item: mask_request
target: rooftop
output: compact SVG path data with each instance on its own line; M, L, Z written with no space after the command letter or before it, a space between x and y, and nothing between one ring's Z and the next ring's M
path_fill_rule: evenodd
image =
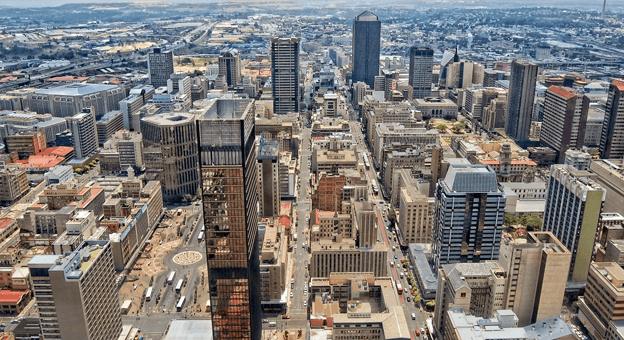
M575 97L577 93L577 91L573 89L567 87L559 86L552 86L548 88L548 92L549 91L565 98L568 99Z
M2 289L4 290L0 290L0 304L15 304L17 303L22 299L24 295L28 294L30 292L27 290L18 290L20 291L14 290L6 290Z
M443 182L447 187L450 190L454 192L494 192L498 191L498 187L497 183L496 174L489 166L483 165L451 165L446 177Z
M102 91L118 88L118 86L112 85L95 84L79 83L70 84L41 90L35 92L36 94L45 95L73 96L82 96L91 94Z
M164 339L165 340L213 340L212 331L212 320L172 320L170 323L168 332Z

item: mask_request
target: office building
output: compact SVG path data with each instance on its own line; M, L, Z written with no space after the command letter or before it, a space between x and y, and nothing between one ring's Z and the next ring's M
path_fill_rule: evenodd
M413 95L412 99L422 99L431 96L432 77L433 67L433 49L422 47L410 47L410 54L409 79L409 85L411 85L413 89Z
M271 38L271 59L273 102L273 114L286 114L292 112L299 112L299 58L300 38Z
M400 204L399 209L400 213L398 222L400 233L405 243L430 243L433 226L432 218L434 209L434 200L426 195L428 193L421 193L414 185L408 185L400 189Z
M259 141L258 156L258 169L259 201L260 217L275 217L279 215L280 202L279 161L279 141L265 141L262 135Z
M108 241L85 241L74 251L63 256L49 255L36 255L28 264L40 315L43 339L73 339L104 340L115 339L121 334L122 326L118 290L115 281L115 275L111 247Z
M218 60L218 64L219 74L225 76L229 89L233 87L242 83L241 68L241 62L239 50L230 48L223 51L222 50Z
M499 310L495 312L493 318L485 318L477 317L459 307L451 307L447 314L446 322L443 326L445 330L445 340L462 340L485 339L510 340L574 340L576 337L573 331L563 318L557 316L552 318L546 319L541 322L522 327L518 327L518 318L514 312L510 310Z
M201 176L203 185L202 194L206 240L207 265L214 339L245 339L260 340L262 332L261 315L261 299L259 263L258 224L258 188L257 147L255 141L255 124L253 112L253 101L244 99L215 99L207 106L204 114L198 118L197 125Z
M80 113L86 108L92 108L97 120L106 113L115 110L119 110L119 103L125 96L125 91L123 87L112 85L81 83L71 83L73 84L64 85L36 91L29 94L28 98L30 110L42 114L50 113L55 117L69 117Z
M174 68L173 51L163 51L159 48L154 48L152 52L148 53L148 70L150 82L155 88L167 86L167 82L170 77L174 72Z
M7 153L16 153L19 159L27 159L42 152L46 147L46 141L44 131L21 131L12 135L7 135L4 139Z
M178 200L184 198L188 199L197 195L200 183L198 171L197 138L195 123L196 119L195 115L190 113L164 113L146 117L141 120L141 131L145 148L143 154L147 170L155 173L153 180L160 180L163 188L163 198L167 201Z
M521 327L560 315L566 286L571 254L569 250L550 232L529 232L526 238L511 240L501 246L499 262L507 274L503 309L513 310L518 317L518 323Z
M95 154L98 148L97 133L95 123L95 115L91 109L84 109L83 112L67 118L69 129L72 135L75 154L75 157L79 159L86 159Z
M579 170L588 170L592 162L592 156L587 152L579 150L573 149L568 149L565 154L564 164L571 166Z
M438 269L438 287L436 293L436 302L433 323L440 339L446 339L444 326L448 317L447 312L453 307L459 307L477 317L486 318L494 317L494 311L503 309L503 299L505 291L505 272L496 261L487 261L479 263L466 263L446 264Z
M540 143L553 149L558 152L558 163L563 163L566 152L569 148L576 149L582 149L585 139L585 132L589 107L589 97L585 96L570 88L559 86L551 86L546 92L544 104L544 111L540 136Z
M612 323L621 323L624 319L624 315L620 312L620 307L624 302L624 269L614 262L593 262L589 267L587 283L584 296L579 298L578 304L579 308L578 318L587 330L590 336L595 340L616 339L618 337L611 337L606 333Z
M606 159L622 159L624 156L624 130L622 127L624 124L624 80L618 79L612 82L609 87L608 96L600 142L600 148L601 158Z
M332 273L326 277L319 278L313 277L310 282L311 308L315 313L310 315L310 326L316 328L331 326L331 333L332 339L350 340L369 339L410 339L410 329L407 322L408 316L404 310L392 280L387 277L378 277L370 272L350 272L348 273Z
M444 84L447 88L462 89L467 89L473 87L478 87L483 86L484 72L484 66L476 62L468 60L463 60L459 61L454 61L446 66Z
M26 170L12 167L8 167L3 164L0 167L0 204L12 204L24 196L30 189Z
M610 160L593 160L590 164L590 169L592 173L596 175L595 180L601 186L606 189L607 194L604 204L604 211L609 212L615 212L624 215L624 205L620 204L624 201L624 170L624 162L621 160L612 159Z
M594 246L594 241L598 232L598 225L606 194L606 190L593 180L590 173L586 171L581 171L565 165L552 165L548 182L548 189L543 222L543 230L552 232L572 254L568 280L574 282L586 282L590 263L591 263Z
M418 99L414 99L413 104L415 109L422 112L423 117L436 118L448 119L449 120L457 118L458 111L458 107L456 103L449 99L443 98L433 97L435 98L428 97L430 98Z
M288 282L286 276L288 265L288 245L289 241L288 232L288 226L276 219L267 219L259 224L260 250L260 277L262 301L262 307L265 312L282 312L287 304L287 298L286 294Z
M124 128L124 120L123 111L112 111L107 113L99 119L96 123L96 127L98 140L98 144L100 147L116 132Z
M507 113L505 128L507 135L516 141L524 142L529 140L529 136L533 106L538 70L538 65L527 61L513 61L511 67L511 74L508 98Z
M480 262L486 260L497 260L499 256L499 250L502 233L503 220L505 211L506 197L497 182L496 174L490 167L483 165L451 165L444 180L439 180L436 187L435 198L433 241L435 267L440 268L442 264L462 262Z
M375 88L375 77L379 75L380 47L381 22L378 16L367 10L355 17L353 24L352 39L353 52L352 53L352 82L355 83L362 81L372 88Z

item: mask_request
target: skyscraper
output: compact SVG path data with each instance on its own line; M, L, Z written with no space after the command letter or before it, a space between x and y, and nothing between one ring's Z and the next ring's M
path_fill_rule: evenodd
M445 179L439 180L436 187L435 198L433 248L435 265L438 269L442 264L465 262L480 262L486 260L498 260L506 199L497 182L496 174L489 166L481 165L453 165L449 169Z
M230 88L242 83L241 70L241 63L239 51L235 49L227 49L222 51L218 61L219 70L219 74L225 75L228 85Z
M616 158L620 159L624 157L624 127L624 80L620 79L616 79L610 84L607 103L600 141L600 148L601 158L605 159Z
M279 164L279 142L276 140L265 140L263 134L259 141L258 160L258 173L259 179L258 183L259 187L259 208L261 217L271 217L279 215L280 201Z
M41 322L42 335L45 340L52 339L70 339L103 340L116 339L122 332L122 323L119 302L119 295L115 279L112 251L109 241L85 241L73 252L63 256L49 255L36 255L28 264L31 277L34 283L34 293L37 300Z
M299 112L299 50L300 38L271 38L271 62L273 89L273 100L274 114L285 114L291 112Z
M576 149L582 148L584 144L589 105L589 98L570 88L559 86L551 86L545 93L544 112L540 137L540 142L558 152L558 163L563 163L565 158L565 153L569 148Z
M508 101L508 111L505 129L508 136L517 141L528 141L531 121L538 69L538 65L527 61L512 61L511 74Z
M259 253L257 237L258 221L258 202L257 189L258 177L253 108L253 101L244 99L217 99L208 105L204 114L198 118L198 137L201 175L203 186L202 194L204 218L206 230L206 248L213 331L214 340L237 339L261 340L261 327Z
M156 88L158 87L167 86L167 81L174 72L174 67L173 52L171 51L164 52L159 48L154 48L152 52L148 53L148 71L150 79L151 84Z
M83 109L83 112L68 118L67 119L69 127L73 137L73 141L75 152L75 157L79 159L84 159L89 157L96 153L98 145L95 116L93 110L90 108L88 109Z
M548 182L548 189L544 213L543 230L552 232L572 254L568 279L573 282L586 282L591 260L600 216L607 191L590 178L591 174L586 171L582 171L566 165L552 165Z
M352 57L353 62L352 79L353 84L361 80L372 88L375 86L375 77L379 75L380 45L381 22L377 16L368 10L355 17L353 25L353 31L352 46L353 50Z
M413 89L413 99L423 99L431 95L432 76L433 68L433 49L422 47L410 47L409 83Z

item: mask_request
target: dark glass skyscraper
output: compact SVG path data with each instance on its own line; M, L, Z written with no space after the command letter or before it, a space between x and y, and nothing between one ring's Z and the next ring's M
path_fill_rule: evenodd
M517 141L529 141L529 135L536 83L538 71L538 65L527 61L513 61L511 68L511 73L508 102L508 112L505 129L508 136Z
M271 38L271 62L273 89L273 100L274 114L286 114L292 112L299 112L299 54L300 38Z
M353 83L360 81L364 82L372 88L374 87L374 83L375 77L379 75L380 41L381 23L378 16L367 10L356 17L353 24L353 30L352 47L353 45L352 63L353 67L352 78Z
M614 79L609 88L607 104L601 136L600 145L601 158L605 159L620 158L624 157L624 129L620 128L624 125L624 80L620 79Z
M412 99L422 99L431 96L432 77L433 65L433 56L434 52L432 49L423 47L412 47L410 50L409 83L413 89L413 95Z
M216 99L208 106L205 113L198 118L198 128L204 221L206 229L206 249L213 332L213 339L218 340L261 339L260 277L257 232L258 227L257 164L255 137L255 123L253 113L253 101L245 99Z

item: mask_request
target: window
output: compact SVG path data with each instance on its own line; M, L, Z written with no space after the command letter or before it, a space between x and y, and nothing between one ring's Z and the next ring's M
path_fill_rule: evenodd
M467 297L466 296L466 293L461 293L460 297L461 296L463 298Z

